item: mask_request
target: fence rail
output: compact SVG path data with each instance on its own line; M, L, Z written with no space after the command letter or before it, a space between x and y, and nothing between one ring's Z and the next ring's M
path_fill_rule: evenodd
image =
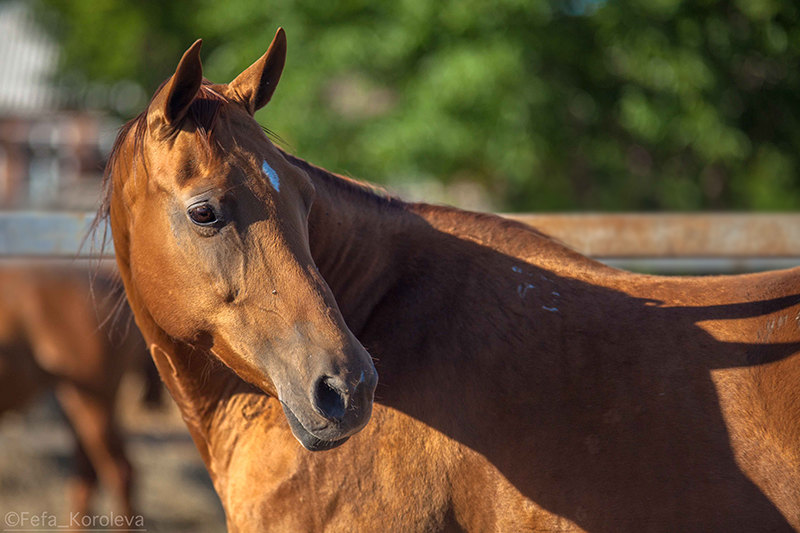
M86 238L94 218L94 213L77 212L0 211L0 258L58 258L62 259L81 258L85 259L102 255L98 241L93 243ZM113 256L113 249L110 245L103 254Z
M604 257L800 257L800 214L745 214L741 213L665 214L628 213L624 214L511 214L507 216L528 224L562 240L586 255Z
M503 215L535 227L587 255L612 265L633 270L669 273L699 273L753 271L800 265L800 214L746 214L742 213L662 214L511 214ZM42 258L83 259L113 256L111 242L101 249L102 227L93 241L85 238L94 217L94 213L74 212L0 211L0 258Z
M562 241L584 254L617 267L637 271L677 274L693 273L698 274L748 272L800 266L800 214L788 213L765 214L759 213L644 214L640 213L600 214L577 214L512 214L506 215L532 226Z

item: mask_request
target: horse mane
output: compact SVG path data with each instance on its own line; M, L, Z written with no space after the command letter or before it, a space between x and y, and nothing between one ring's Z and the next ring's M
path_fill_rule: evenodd
M333 186L333 189L351 193L358 197L382 207L398 208L405 205L405 202L392 195L384 188L374 184L331 172L308 162L279 148L280 152L290 163L306 172L314 179Z

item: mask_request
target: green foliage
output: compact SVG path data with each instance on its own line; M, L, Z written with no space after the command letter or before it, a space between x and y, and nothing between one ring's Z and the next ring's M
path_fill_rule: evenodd
M127 79L142 84L149 95L173 70L184 48L201 36L207 78L227 82L264 52L279 24L286 28L290 44L287 68L273 102L256 117L285 140L289 149L317 164L375 182L434 179L446 182L469 180L482 183L504 208L518 210L577 209L790 209L800 204L800 146L799 101L800 29L797 4L784 0L446 0L344 1L290 0L278 3L255 0L202 1L40 0L42 17L64 45L63 71L68 80L113 82Z

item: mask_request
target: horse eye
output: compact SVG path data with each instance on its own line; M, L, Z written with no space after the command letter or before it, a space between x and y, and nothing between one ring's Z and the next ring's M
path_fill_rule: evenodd
M201 203L190 207L188 210L188 215L192 222L198 225L207 226L217 222L218 218L213 207L207 203Z

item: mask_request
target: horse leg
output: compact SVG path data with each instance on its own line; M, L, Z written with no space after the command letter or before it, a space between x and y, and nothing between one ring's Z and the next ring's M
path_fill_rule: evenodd
M97 484L97 474L76 432L74 427L72 427L74 435L76 440L75 444L74 461L75 472L72 480L70 484L70 493L71 507L73 511L82 515L89 514L91 499L95 491Z
M26 404L39 390L46 379L37 369L30 354L23 350L4 346L0 352L0 413L13 409L19 408Z
M56 394L74 430L83 452L102 483L110 489L117 500L120 511L129 516L133 516L133 511L131 491L132 487L132 467L125 454L122 439L114 422L114 401L92 393L71 382L62 382L57 385Z

